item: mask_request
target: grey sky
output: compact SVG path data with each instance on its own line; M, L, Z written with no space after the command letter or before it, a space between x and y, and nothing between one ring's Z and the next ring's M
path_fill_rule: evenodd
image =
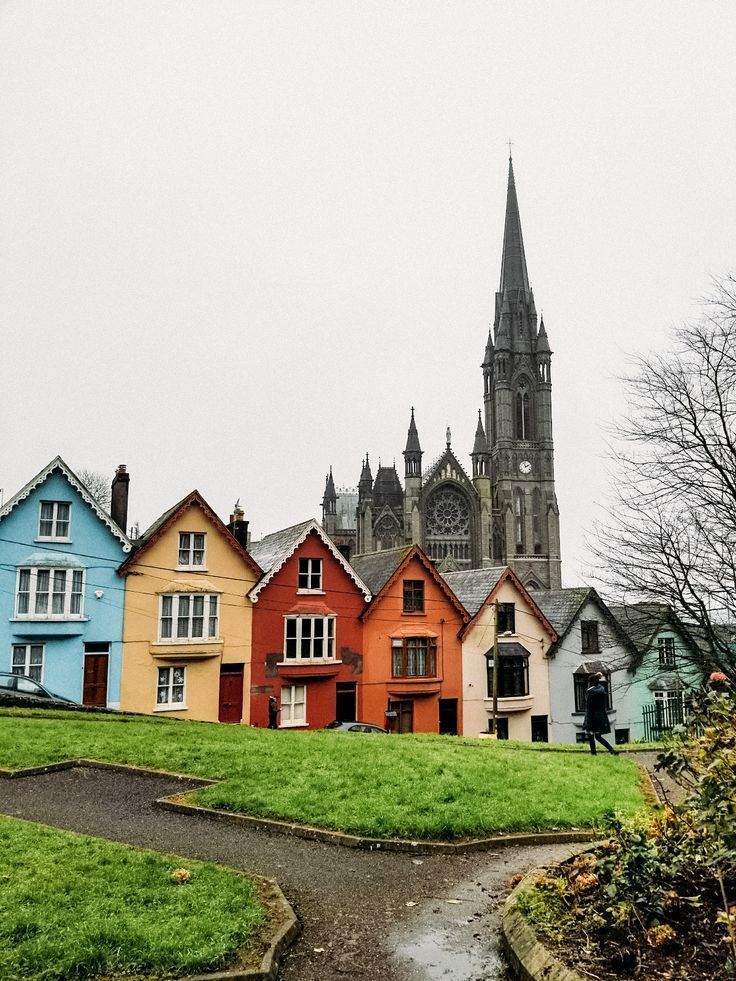
M337 486L357 483L362 455L400 464L412 404L427 464L441 452L448 423L457 453L467 460L482 398L481 361L500 270L509 137L512 141L529 274L553 349L553 400L564 581L575 583L594 506L606 492L601 425L623 408L619 382L625 352L661 345L670 327L693 314L711 276L735 268L736 4L718 3L241 2L19 1L0 3L0 394L0 483L6 499L59 452L72 467L109 471L124 461L131 471L131 519L146 525L195 486L225 518L239 496L256 536L319 514L325 472L332 463Z

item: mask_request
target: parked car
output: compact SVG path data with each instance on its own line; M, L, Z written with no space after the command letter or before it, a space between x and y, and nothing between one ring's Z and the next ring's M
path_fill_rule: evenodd
M0 672L0 694L9 693L22 699L26 697L64 702L75 704L72 700L54 693L29 676L6 672Z
M356 721L348 722L341 722L336 719L324 728L336 731L362 732L369 733L388 733L387 729L374 724Z

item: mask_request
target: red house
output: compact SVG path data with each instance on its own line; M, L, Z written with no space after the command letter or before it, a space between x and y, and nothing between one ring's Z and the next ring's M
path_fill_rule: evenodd
M371 593L314 519L271 534L250 546L250 555L265 573L249 594L253 607L253 643L251 689L251 724L258 726L319 729L334 720L351 721L361 717L359 682L363 671L363 626L360 617Z

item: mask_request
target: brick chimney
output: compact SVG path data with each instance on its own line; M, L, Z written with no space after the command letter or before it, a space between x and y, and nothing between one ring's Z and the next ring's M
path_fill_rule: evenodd
M249 543L249 537L248 532L249 522L244 519L244 510L239 506L239 498L234 507L228 524L228 528L239 543L247 551Z
M110 513L112 518L121 530L126 533L128 506L129 487L130 477L127 471L126 465L120 464L117 469L111 485L111 506Z

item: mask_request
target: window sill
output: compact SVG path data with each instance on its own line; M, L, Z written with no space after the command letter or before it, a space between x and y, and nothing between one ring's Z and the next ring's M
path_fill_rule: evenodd
M207 566L180 565L176 565L176 571L181 572L204 573L208 572Z
M407 617L412 618L421 617L426 618L427 615L425 610L417 611L408 611L404 610L402 613L402 617Z
M186 704L178 704L176 705L158 705L154 708L154 712L184 711L188 710Z
M326 595L326 591L322 589L299 589L299 587L296 591L297 595Z
M31 616L22 615L10 618L10 622L29 623L73 623L88 622L90 617L84 616L41 616L43 615Z
M72 543L72 539L68 537L63 538L59 537L51 536L38 536L33 540L38 543L47 543L52 542L70 544Z
M297 721L295 722L280 723L278 727L280 729L306 728L309 724L305 721Z
M290 659L277 662L277 667L314 666L326 666L339 665L343 663L341 659L329 658L315 659Z
M222 641L219 637L207 638L196 638L192 639L186 638L159 638L154 642L156 646L196 646L220 644Z

